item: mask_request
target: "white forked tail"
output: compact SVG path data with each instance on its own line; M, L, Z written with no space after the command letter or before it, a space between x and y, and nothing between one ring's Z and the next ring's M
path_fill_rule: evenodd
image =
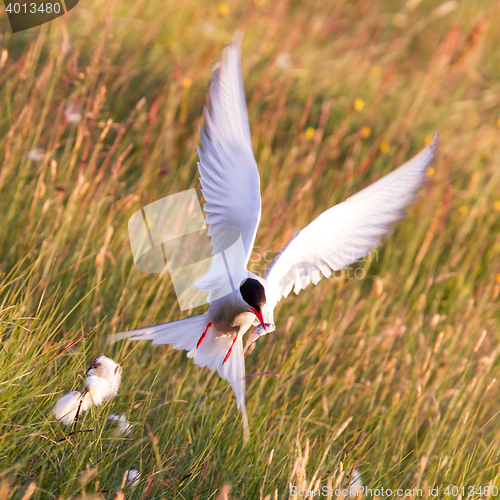
M110 343L114 343L118 341L126 338L133 341L140 340L152 340L154 345L165 344L173 344L174 349L183 350L190 350L196 347L197 342L208 324L207 314L201 315L170 322L127 332L123 332L110 335Z

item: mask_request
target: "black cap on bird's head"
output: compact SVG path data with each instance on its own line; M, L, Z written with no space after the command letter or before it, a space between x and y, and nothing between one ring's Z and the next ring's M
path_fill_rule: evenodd
M265 290L262 284L258 280L251 278L247 278L240 284L240 292L244 300L250 307L252 311L258 318L265 331L266 329L262 314L262 308L266 302Z

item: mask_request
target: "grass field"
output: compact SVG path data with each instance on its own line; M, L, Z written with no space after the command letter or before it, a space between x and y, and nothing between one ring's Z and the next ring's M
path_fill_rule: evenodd
M12 35L4 11L0 18L0 335L0 499L133 498L224 498L247 499L289 499L291 487L345 486L357 470L366 488L423 489L412 497L429 498L428 487L439 487L438 498L458 498L446 486L459 486L461 498L492 498L493 485L500 487L500 383L496 381L500 348L500 4L486 0L449 2L378 0L201 2L83 0L70 14L44 26ZM140 274L133 264L126 225L131 215L149 202L198 185L196 144L211 66L238 28L244 28L243 69L254 148L262 179L263 218L252 258L252 271L263 273L267 257L279 251L295 232L323 211L406 161L439 130L442 142L419 199L373 257L281 303L276 312L277 331L258 341L246 357L251 443L244 448L241 421L230 386L216 374L196 366L181 352L147 342L106 346L107 334L182 317L169 276ZM80 418L76 434L55 420L50 411L61 394L83 387L84 369L102 352L124 367L120 396ZM115 438L108 414L123 414L133 425L130 435ZM122 487L128 469L141 471L139 485Z

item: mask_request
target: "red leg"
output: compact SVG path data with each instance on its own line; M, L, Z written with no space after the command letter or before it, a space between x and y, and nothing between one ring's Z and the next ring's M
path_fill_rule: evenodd
M237 335L236 335L233 340L231 345L224 359L222 364L225 364L229 357L232 351L232 349L237 339Z
M201 336L198 342L196 347L199 348L199 347L204 339L206 335L208 330L211 326L211 322L209 322L205 330Z

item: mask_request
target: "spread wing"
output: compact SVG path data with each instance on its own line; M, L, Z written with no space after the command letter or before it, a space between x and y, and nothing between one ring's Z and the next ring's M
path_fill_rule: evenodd
M113 334L109 336L109 343L114 343L123 339L128 339L132 341L147 340L152 340L154 345L172 344L174 349L188 351L187 356L193 359L197 365L218 371L220 376L228 381L234 391L238 408L242 414L245 441L249 440L249 429L245 401L245 368L243 351L242 338L238 336L226 363L222 363L232 343L232 337L218 333L213 327L208 329L205 339L198 345L201 336L206 329L209 322L208 313L201 315L139 329L132 331Z
M243 261L241 267L246 267L253 245L261 214L260 181L257 165L253 153L241 71L240 53L241 49L241 33L237 33L234 38L232 44L223 50L221 62L214 68L212 82L210 86L208 109L204 108L205 131L200 127L201 144L203 148L198 147L199 160L198 165L202 190L205 201L204 210L208 213L204 221L209 226L208 235L212 237L212 246L214 246L212 226L234 227L240 232L244 249Z
M381 238L391 232L391 225L403 217L405 208L413 201L417 191L424 181L426 172L434 157L438 142L437 133L430 145L406 163L376 182L337 205L325 211L296 235L273 261L267 270L265 276L268 281L268 305L272 309L282 297L287 297L292 289L297 294L311 283L317 284L323 276L330 277L333 271L339 270L365 256L373 249L381 244Z

